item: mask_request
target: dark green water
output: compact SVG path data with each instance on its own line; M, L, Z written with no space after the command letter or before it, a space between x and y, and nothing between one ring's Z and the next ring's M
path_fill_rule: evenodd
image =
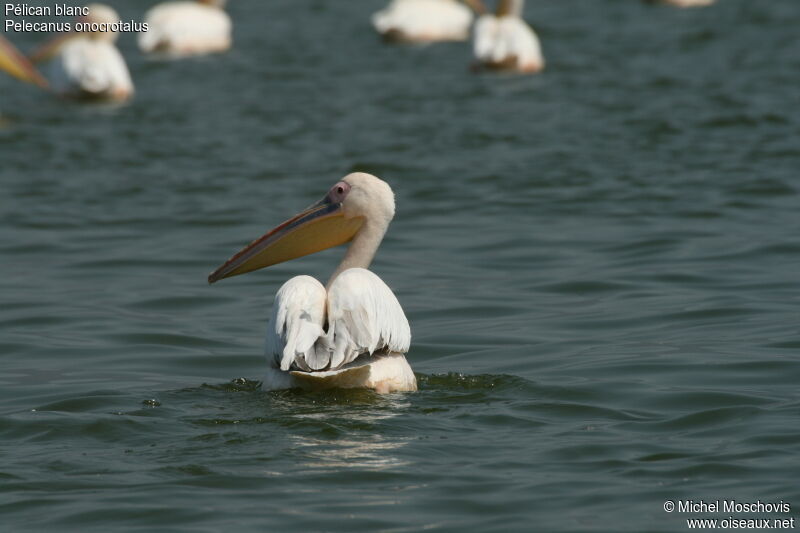
M539 77L474 76L467 44L399 48L381 45L367 21L383 0L235 0L236 49L226 55L169 63L139 57L131 35L121 40L139 92L134 103L118 108L65 104L2 76L0 106L7 118L0 132L0 529L7 531L685 531L688 514L663 512L664 500L789 501L792 513L751 513L750 518L790 518L800 506L800 278L800 4L795 0L721 0L712 9L678 10L619 0L529 1L525 13L542 37L549 68ZM209 287L205 275L240 246L320 197L330 185L352 169L373 172L391 183L397 194L398 214L372 268L394 289L412 324L410 360L420 379L419 393L382 396L365 391L265 393L257 388L264 366L261 343L273 295L285 278L304 272L325 279L343 251L333 250ZM138 18L150 2L114 1L125 19ZM9 36L28 50L41 36Z

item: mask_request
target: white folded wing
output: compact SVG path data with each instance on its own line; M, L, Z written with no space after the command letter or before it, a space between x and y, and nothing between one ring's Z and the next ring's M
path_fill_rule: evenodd
M267 358L274 358L275 365L287 372L293 365L306 371L335 370L353 361L360 355L383 351L405 353L410 345L410 327L401 306L390 289L378 276L366 269L352 267L338 275L327 293L321 283L308 276L298 276L287 281L277 293L273 307L273 312L266 338Z
M468 38L469 30L473 17L472 12L465 6L454 0L394 0L386 8L374 14L372 18L373 25L378 32L383 34L392 31L400 32L410 40L430 41L441 40L463 40Z
M544 61L539 40L537 36L526 22L518 17L512 16L496 17L492 15L483 15L477 20L474 31L474 41L473 48L476 59L486 64L499 64L516 59L516 68L524 71L541 69L544 65Z
M64 44L60 54L52 62L49 68L51 81L54 90L61 94L73 96L118 97L133 94L133 86L128 68L122 56L113 43L81 37L77 37Z
M187 2L169 2L155 6L145 16L145 21L148 25L148 31L139 34L138 43L141 50L146 53L159 52L175 55L185 55L200 54L227 50L231 45L231 19L225 11L219 8L186 1Z

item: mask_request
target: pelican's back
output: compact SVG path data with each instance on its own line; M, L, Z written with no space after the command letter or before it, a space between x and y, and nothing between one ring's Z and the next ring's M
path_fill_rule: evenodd
M309 276L297 276L287 281L279 290L274 301L271 321L268 327L266 338L266 354L270 364L286 372L293 366L308 370L323 368L328 364L329 360L321 355L318 362L314 345L324 333L323 327L325 322L326 304L326 291L320 282Z
M191 2L170 2L153 7L145 16L145 21L148 25L148 31L139 34L138 43L141 50L146 53L161 52L169 54L184 55L213 52L227 50L231 45L231 29L232 25L229 15L222 9Z
M54 91L67 96L122 99L130 96L133 92L133 85L128 69L122 56L113 43L79 36L64 44L60 54L51 62L50 69L51 81Z
M296 276L285 283L277 293L273 306L272 319L268 327L266 338L266 354L270 365L283 371L296 370L310 372L338 370L362 356L377 353L405 353L410 345L410 327L401 306L389 287L375 274L363 268L351 268L338 275L327 292L318 280L307 276Z
M469 27L473 18L472 12L465 6L455 1L449 0L394 0L388 7L374 14L372 18L374 27L379 33L386 34L390 32L396 32L408 40L458 40L467 39L469 32Z

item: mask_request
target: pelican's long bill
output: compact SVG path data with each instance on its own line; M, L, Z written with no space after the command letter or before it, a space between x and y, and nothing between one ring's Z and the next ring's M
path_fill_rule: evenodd
M208 282L213 283L224 278L242 274L347 243L353 238L363 223L363 217L345 218L341 203L333 203L327 197L281 224L240 251L209 275Z
M23 55L7 40L0 36L0 69L23 81L35 84L41 87L47 87L47 82Z

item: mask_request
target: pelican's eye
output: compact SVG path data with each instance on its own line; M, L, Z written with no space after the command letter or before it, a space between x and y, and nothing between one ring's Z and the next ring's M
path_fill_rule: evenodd
M328 196L333 203L341 203L345 198L351 189L350 185L343 181L340 181L330 189Z

